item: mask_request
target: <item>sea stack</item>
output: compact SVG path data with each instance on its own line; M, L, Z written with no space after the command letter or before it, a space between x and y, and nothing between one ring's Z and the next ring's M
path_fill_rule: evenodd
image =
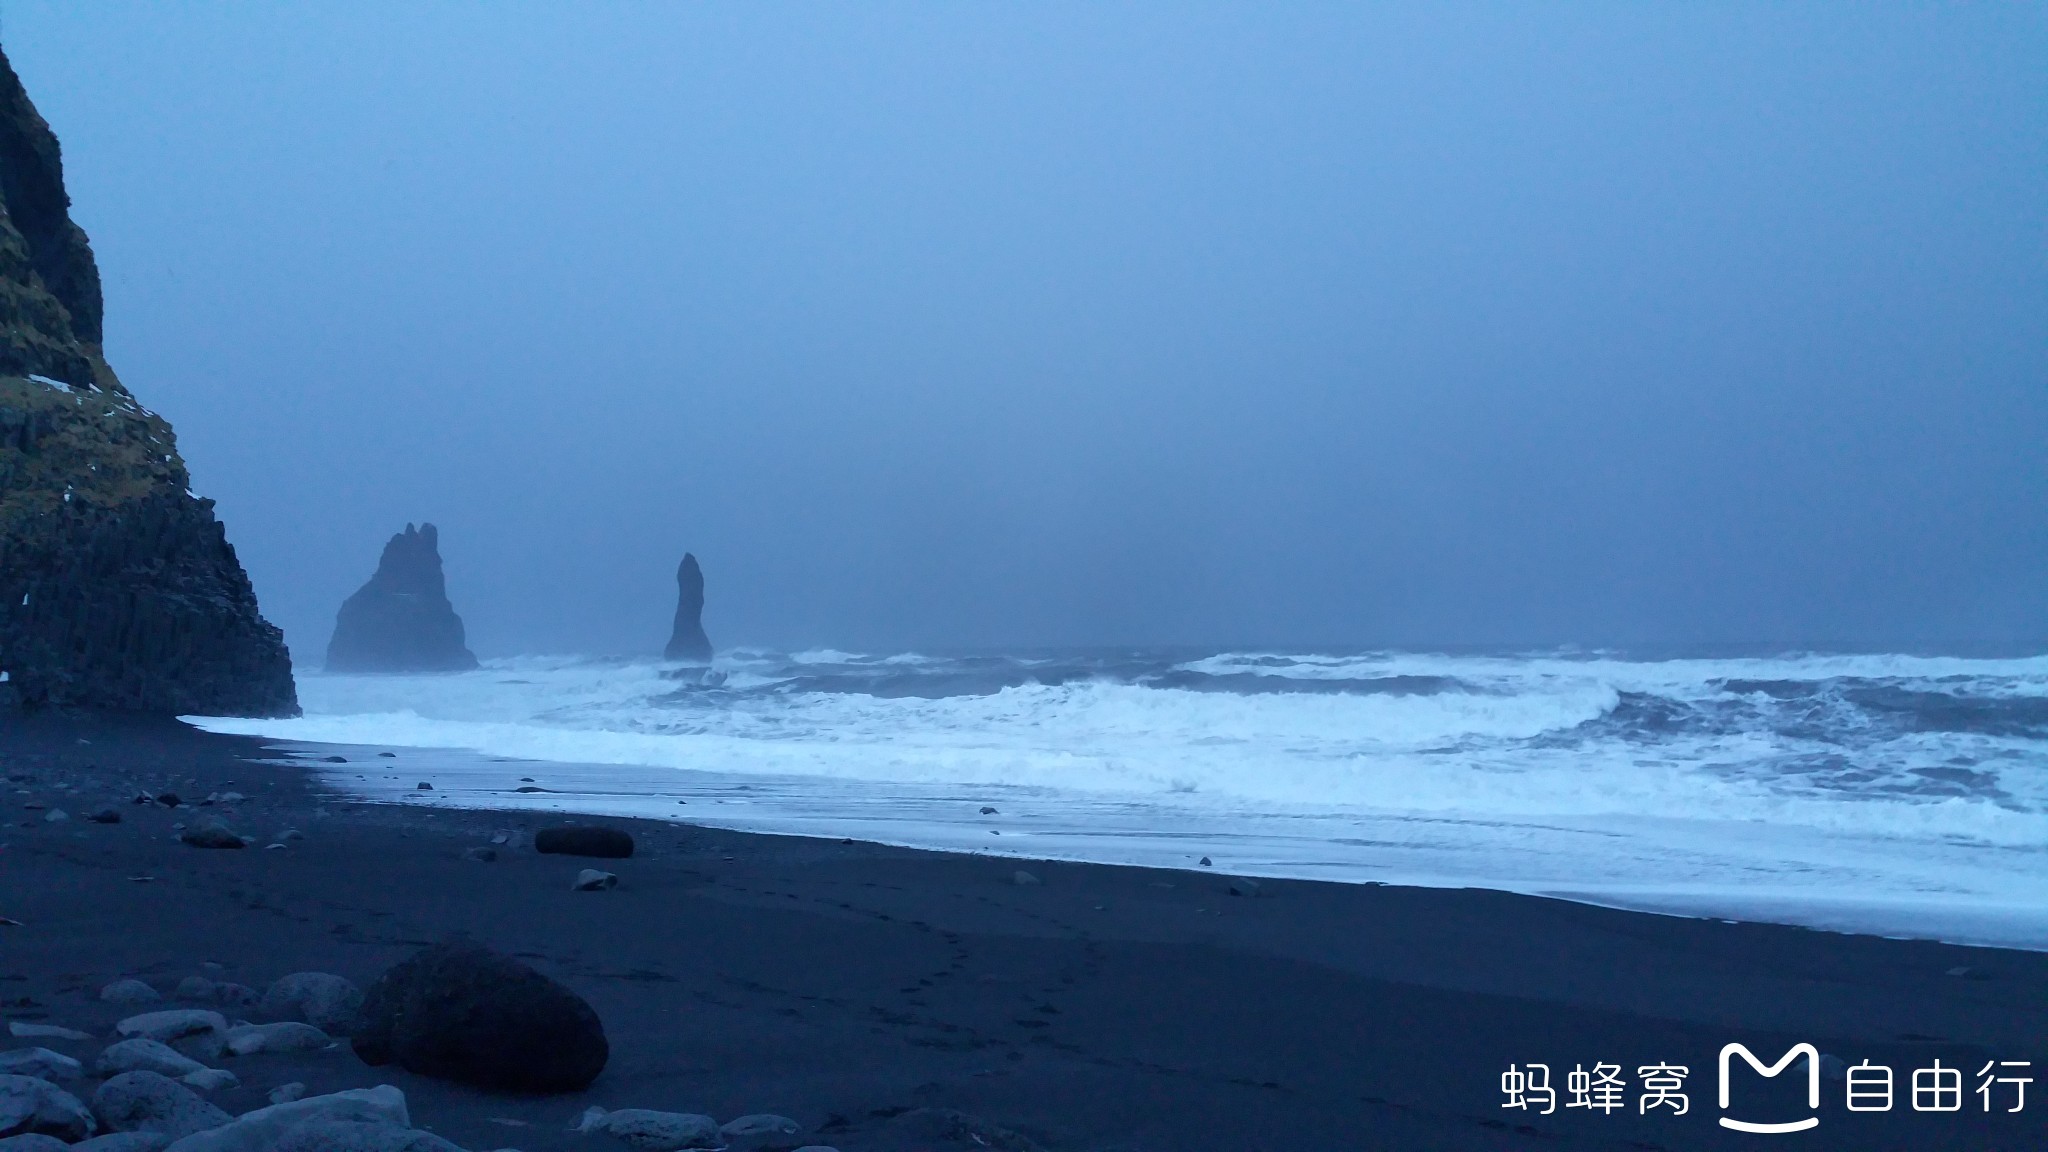
M671 637L665 649L665 658L672 660L708 663L713 657L712 645L702 627L701 616L704 600L704 581L701 569L694 555L686 553L677 571L678 599Z
M170 424L141 405L116 376L102 355L102 294L96 262L85 233L69 217L58 142L0 51L0 366L0 707L83 708L165 714L288 716L300 713L281 631L262 618L249 580L208 500L195 497Z
M479 666L475 656L466 648L464 627L447 596L435 525L425 522L417 527L409 524L387 542L374 576L341 606L326 658L327 670L345 672L410 672L470 670Z

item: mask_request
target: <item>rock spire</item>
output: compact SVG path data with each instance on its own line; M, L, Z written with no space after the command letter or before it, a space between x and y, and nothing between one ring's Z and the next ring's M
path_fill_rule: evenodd
M686 553L677 571L678 601L671 635L664 653L666 659L705 663L712 659L713 648L702 626L701 615L704 602L704 577L695 555Z
M371 672L459 671L477 668L478 661L466 647L464 627L447 596L436 526L424 523L416 527L411 523L387 542L374 576L341 605L325 662L328 671Z

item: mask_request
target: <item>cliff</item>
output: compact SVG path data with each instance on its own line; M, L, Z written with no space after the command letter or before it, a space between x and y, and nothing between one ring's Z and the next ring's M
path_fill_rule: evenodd
M194 497L169 424L137 403L103 358L101 281L86 235L69 217L58 143L0 51L0 705L79 707L177 714L297 715L298 705L282 634L261 617L253 590L213 511L212 501Z
M416 528L411 523L387 542L376 571L366 584L342 604L326 656L329 671L372 672L460 671L478 667L478 661L466 647L464 627L447 596L436 526L426 522Z
M705 663L713 657L713 648L701 624L701 616L704 600L704 581L701 569L693 554L686 553L677 571L678 601L671 636L664 653L667 659Z

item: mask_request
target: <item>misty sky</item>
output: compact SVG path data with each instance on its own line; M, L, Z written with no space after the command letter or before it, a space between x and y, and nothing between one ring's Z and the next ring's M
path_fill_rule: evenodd
M317 666L339 605L407 520L439 524L450 589L478 652L659 650L685 548L704 561L714 642L880 649L1040 644L1355 645L1768 642L1841 645L2048 642L2048 10L2038 5L684 5L572 4L84 5L6 0L0 39L63 145L70 191L106 278L109 357L138 397L164 414L302 667Z

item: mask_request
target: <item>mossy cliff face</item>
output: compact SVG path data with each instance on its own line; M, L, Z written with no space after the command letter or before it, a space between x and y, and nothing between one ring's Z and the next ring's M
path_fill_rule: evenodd
M57 143L0 52L0 675L0 705L67 706L168 713L291 715L299 711L281 632L261 618L252 588L214 515L212 502L194 497L169 424L135 402L101 354L101 298L98 274L85 234L69 220Z

